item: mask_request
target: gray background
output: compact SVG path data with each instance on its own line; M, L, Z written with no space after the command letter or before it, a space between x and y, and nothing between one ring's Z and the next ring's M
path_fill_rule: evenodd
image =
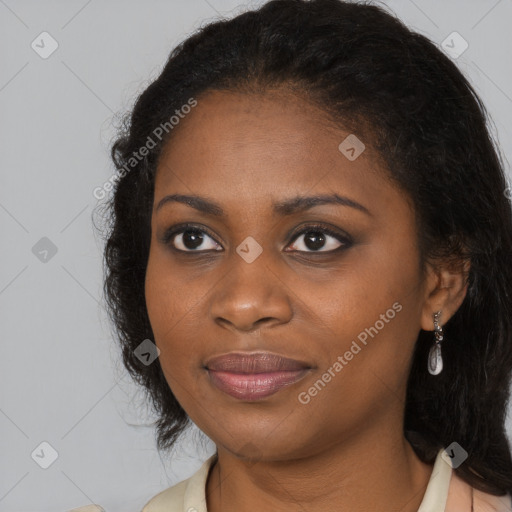
M166 487L193 474L214 448L209 440L196 447L201 437L196 428L179 446L172 460L166 460L156 452L153 429L146 426L152 419L142 397L123 370L101 302L101 242L93 232L91 214L97 203L92 191L103 184L114 172L107 155L116 115L131 107L134 97L159 73L172 47L204 23L220 15L230 16L263 2L243 3L237 0L102 1L98 0L47 1L0 0L0 141L0 228L2 234L0 276L0 319L3 339L0 369L0 511L18 512L66 510L91 503L101 504L108 512L140 510L149 498ZM495 123L494 132L508 161L512 152L512 105L511 36L512 0L453 0L449 1L391 0L384 2L410 26L439 43L456 30L470 45L456 60L481 95ZM49 469L42 469L31 455L46 440L59 455ZM34 40L41 52L51 49L50 40L38 36L46 30L59 44L57 50L45 60L30 46Z

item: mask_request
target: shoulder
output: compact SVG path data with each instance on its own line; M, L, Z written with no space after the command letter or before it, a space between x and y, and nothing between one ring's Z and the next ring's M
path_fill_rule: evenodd
M216 454L212 454L202 465L197 472L187 479L180 482L162 491L148 501L143 508L141 512L181 512L184 510L194 510L197 512L206 512L206 504L205 491L208 474L210 469L216 460Z

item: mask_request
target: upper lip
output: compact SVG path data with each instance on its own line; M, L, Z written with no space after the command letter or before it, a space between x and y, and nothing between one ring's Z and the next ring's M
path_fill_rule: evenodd
M213 357L207 360L205 367L210 370L240 373L259 373L285 371L296 371L311 368L311 366L302 361L292 359L268 352L245 353L241 352L232 352Z

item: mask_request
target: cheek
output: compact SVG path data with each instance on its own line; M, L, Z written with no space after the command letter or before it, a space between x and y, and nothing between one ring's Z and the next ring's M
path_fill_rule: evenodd
M353 251L341 267L330 271L323 282L317 280L308 289L308 294L302 293L298 296L306 296L304 316L310 325L318 326L318 332L323 333L322 338L317 338L318 354L322 354L322 364L334 363L338 355L343 355L352 349L357 355L348 354L350 366L357 367L362 379L370 368L376 368L385 375L392 367L399 368L397 379L402 379L419 330L421 303L420 275L416 253L409 247L374 242L371 246L361 246Z
M173 358L168 357L171 350L176 340L182 339L182 331L187 322L187 316L193 307L188 298L193 292L190 287L178 281L174 272L170 272L169 262L159 254L158 250L153 250L150 254L146 271L145 288L145 295L148 314L155 339L155 343L161 352L160 359L162 367L170 361L174 361L184 356L184 350L173 350Z
M197 296L194 289L194 282L185 272L178 270L165 250L152 241L146 272L145 287L146 306L155 336L159 334L162 339L171 335L174 329L179 328L180 321L193 309Z
M160 351L159 360L165 378L170 389L178 401L187 412L194 411L195 399L190 403L190 395L197 397L201 390L196 388L194 380L197 375L198 363L190 356L199 349L193 346L195 342L187 330L187 322L191 307L185 293L189 288L182 289L182 285L177 284L173 275L168 272L168 266L157 257L150 255L146 275L145 290L147 310L154 336L154 342ZM195 363L196 369L192 368ZM182 342L187 339L187 343Z

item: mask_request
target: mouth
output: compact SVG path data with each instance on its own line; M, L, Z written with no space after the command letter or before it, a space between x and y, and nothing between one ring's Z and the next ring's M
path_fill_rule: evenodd
M250 353L237 353L233 352L207 360L205 366L210 378L210 382L219 390L235 398L251 401L259 400L270 396L302 379L311 370L311 366L304 362L287 358L267 352Z

